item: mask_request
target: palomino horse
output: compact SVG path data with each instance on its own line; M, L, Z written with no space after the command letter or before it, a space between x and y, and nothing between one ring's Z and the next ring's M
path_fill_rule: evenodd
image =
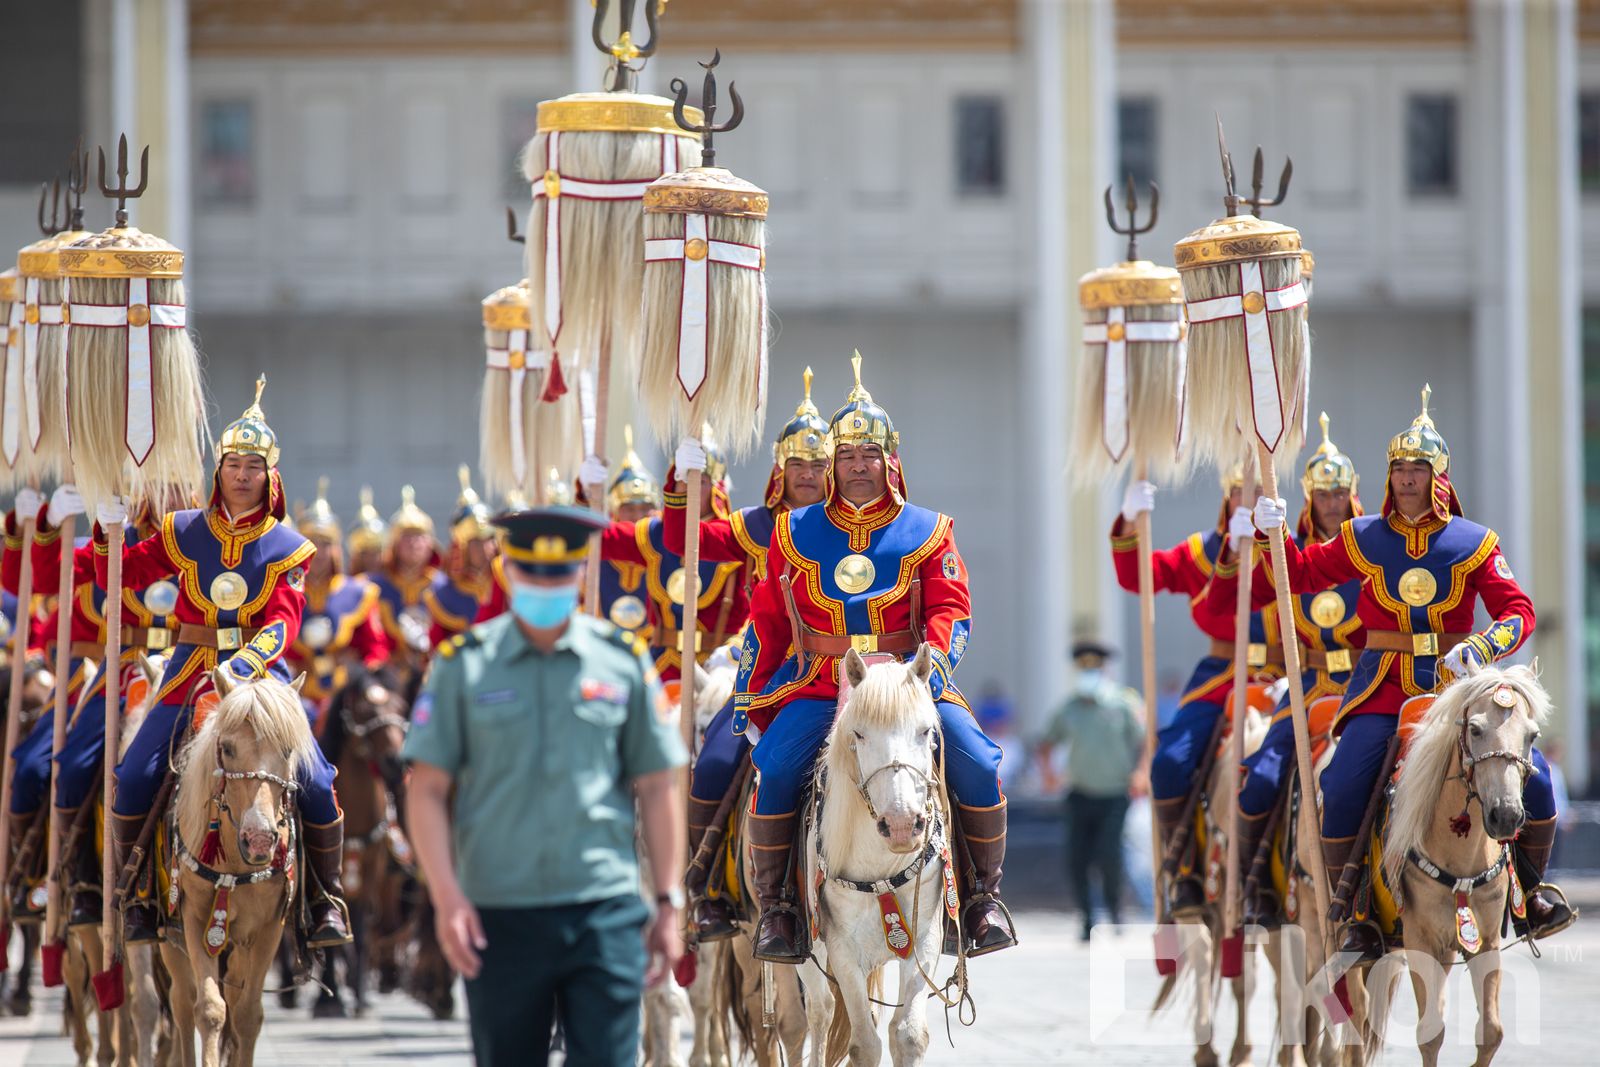
M1171 1003L1186 978L1190 979L1191 1019L1196 1049L1193 1060L1197 1067L1217 1067L1220 1061L1213 1043L1213 1014L1219 990L1221 944L1231 932L1225 929L1225 913L1227 836L1232 827L1236 800L1228 765L1231 746L1224 733L1222 747L1203 786L1201 802L1207 845L1199 861L1204 877L1207 902L1199 914L1171 919L1181 927L1179 941L1183 948L1178 969L1164 979L1155 1003L1157 1011ZM1248 1032L1248 1008L1254 985L1253 967L1249 952L1244 954L1240 974L1228 980L1235 1000L1236 1014L1235 1035L1228 1062L1235 1067L1249 1063L1252 1050ZM1268 728L1267 720L1247 701L1244 722L1244 755L1257 751Z
M842 1008L848 1020L848 1054L853 1067L877 1067L883 1050L871 1002L882 969L898 963L896 1008L890 1022L891 1056L896 1067L921 1063L929 1041L925 1005L941 950L947 905L954 905L944 833L950 821L938 769L939 719L928 683L933 665L928 644L923 644L910 664L890 660L868 666L852 648L844 658L840 670L851 691L835 719L817 769L812 812L807 820L802 872L817 934L812 948L816 964L800 966L814 1067L828 1062L828 1032Z
M1418 1009L1417 1041L1425 1067L1436 1065L1444 1038L1445 978L1458 955L1466 958L1479 1010L1474 1067L1488 1067L1503 1037L1498 1001L1500 932L1510 893L1515 906L1521 900L1511 860L1511 842L1526 821L1521 795L1532 768L1531 748L1551 710L1549 696L1537 680L1537 666L1477 667L1445 688L1411 734L1395 787L1383 847L1384 874L1405 914L1402 933L1404 957L1389 956L1365 976L1357 969L1347 975L1356 1024L1366 1036L1366 1053L1375 1054L1383 1041L1387 1011L1403 967L1409 967Z
M250 1067L263 1017L262 990L302 878L296 858L294 795L299 772L313 759L316 745L298 694L299 682L289 686L270 678L238 684L224 668L210 675L221 698L180 754L173 812L178 879L175 886L184 944L162 943L162 956L172 975L171 1005L184 1067L194 1065L192 1033L200 1031L204 1067L220 1067L225 1053L230 1066Z

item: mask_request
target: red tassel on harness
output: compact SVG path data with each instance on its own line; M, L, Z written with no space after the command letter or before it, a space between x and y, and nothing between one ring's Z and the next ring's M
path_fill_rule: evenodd
M1167 923L1158 927L1154 936L1154 961L1158 974L1164 977L1174 975L1177 971L1180 953L1178 931L1175 924Z
M8 952L10 932L10 922L0 923L0 973L3 973L9 969L9 956Z
M696 951L687 951L679 959L674 968L674 979L680 988L690 988L697 977L698 961Z
M1471 819L1469 809L1465 808L1450 820L1449 827L1456 836L1464 838L1468 836L1471 831Z
M1243 970L1244 932L1241 928L1223 938L1221 945L1220 973L1222 977L1230 979L1241 977Z
M221 861L223 857L223 851L220 832L220 822L214 817L208 824L207 830L196 858L200 864L209 866Z
M41 945L41 968L43 984L47 989L63 985L63 969L66 944L64 940Z
M561 368L559 353L552 352L550 365L545 381L545 388L540 398L541 402L554 402L567 393L568 389Z
M118 959L105 971L95 974L91 978L91 984L95 994L98 1007L103 1012L109 1012L121 1007L125 999L125 988L122 962Z

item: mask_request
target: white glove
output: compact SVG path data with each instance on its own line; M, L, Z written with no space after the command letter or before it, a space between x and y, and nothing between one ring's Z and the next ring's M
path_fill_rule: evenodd
M67 483L58 487L51 496L45 519L51 527L59 527L66 518L84 514L86 510L84 502L74 484Z
M128 514L126 502L122 498L114 496L101 501L96 507L96 517L99 524L103 527L127 523Z
M1269 685L1265 691L1265 695L1269 698L1275 707L1288 691L1289 681L1287 677L1283 677Z
M1228 524L1228 528L1234 551L1239 552L1243 546L1254 539L1256 528L1251 509L1241 506L1234 510Z
M1127 522L1134 522L1139 514L1153 511L1156 487L1153 483L1143 480L1134 480L1129 483L1126 489L1121 510L1122 518Z
M597 456L591 455L582 460L579 470L579 481L586 486L601 486L605 484L608 473L607 464Z
M675 453L674 462L675 468L680 477L689 471L704 471L707 467L707 456L702 442L692 437L686 437L680 442Z
M1283 498L1273 498L1263 495L1256 502L1253 514L1254 527L1264 532L1281 528L1285 525L1286 503Z
M43 499L40 493L32 488L24 487L16 492L14 500L14 510L18 521L37 518Z
M1483 665L1479 651L1468 642L1463 641L1457 644L1446 653L1440 662L1441 666L1457 678L1465 677Z

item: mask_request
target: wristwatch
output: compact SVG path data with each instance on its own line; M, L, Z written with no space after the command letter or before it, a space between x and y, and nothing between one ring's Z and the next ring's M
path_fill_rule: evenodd
M681 886L674 885L670 890L659 893L655 896L655 901L658 906L668 906L681 911L686 906L686 899L684 891Z

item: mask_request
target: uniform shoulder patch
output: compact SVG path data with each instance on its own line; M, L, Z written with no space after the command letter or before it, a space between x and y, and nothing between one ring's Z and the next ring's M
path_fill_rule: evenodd
M956 554L953 550L945 553L942 562L943 575L946 579L955 580L959 578L960 569L959 560Z
M302 567L295 567L288 572L286 578L290 587L297 592L303 592L306 575L306 570Z
M1495 560L1494 569L1496 574L1501 578L1508 581L1514 580L1513 574L1508 562L1504 555L1497 555Z

